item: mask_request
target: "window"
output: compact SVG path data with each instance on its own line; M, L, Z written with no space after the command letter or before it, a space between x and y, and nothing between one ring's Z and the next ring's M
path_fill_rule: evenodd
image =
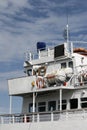
M67 101L66 100L62 100L62 110L65 110L67 105Z
M33 112L33 103L30 103L29 106L29 112Z
M49 101L48 104L48 111L52 111L56 110L56 101Z
M70 109L74 109L78 108L78 99L70 99Z
M66 62L62 63L61 64L61 68L66 68Z
M60 45L59 45L54 48L54 58L61 57L59 56L64 56L65 55L64 52L64 44Z
M83 97L85 98L81 98L81 106L82 108L86 108L87 106L87 97Z
M73 68L73 62L71 60L68 64L69 67L72 68Z
M27 70L28 77L29 76L33 75L32 74L32 69L31 69Z
M67 105L67 101L65 100L66 99L62 100L62 110L65 110ZM60 99L58 102L58 110L60 110Z
M29 112L33 112L33 103L30 103L29 106ZM35 112L36 110L36 103L35 105Z
M46 102L39 102L38 105L38 112L42 112L46 111Z

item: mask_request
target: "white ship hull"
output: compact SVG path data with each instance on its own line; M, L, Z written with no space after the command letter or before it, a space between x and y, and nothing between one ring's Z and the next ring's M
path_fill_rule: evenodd
M81 129L87 130L87 118L85 119L82 120L82 119L77 120L79 119L75 120L67 120L69 121L66 120L62 121L48 122L33 123L22 123L12 124L8 124L0 125L0 130L50 130L48 129L53 130L83 130Z
M87 109L80 109L80 110L64 111L63 113L63 110L60 114L59 112L54 113L56 112L48 113L41 113L36 114L36 113L33 115L27 115L29 116L23 115L25 116L21 115L12 115L10 118L8 114L5 118L5 114L1 119L0 130L8 130L6 129L11 130L50 130L48 129L53 130L83 130L81 129L87 130Z

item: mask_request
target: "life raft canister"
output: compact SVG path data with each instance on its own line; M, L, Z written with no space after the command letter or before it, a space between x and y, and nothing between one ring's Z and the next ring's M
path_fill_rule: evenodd
M44 86L44 79L42 77L38 77L36 81L37 88L43 88Z

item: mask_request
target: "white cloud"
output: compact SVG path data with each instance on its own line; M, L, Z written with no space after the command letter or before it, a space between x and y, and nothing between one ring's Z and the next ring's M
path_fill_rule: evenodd
M8 14L12 14L13 15L19 11L21 11L19 10L25 7L29 8L30 9L34 8L29 4L28 0L0 0L0 12L3 13Z
M20 1L16 0L15 1L13 0L8 0L9 3L10 1L13 6L23 7L27 5L28 1L29 0L20 0L22 1L18 0Z
M0 0L0 7L5 8L5 9L8 8L9 9L12 6L12 7L26 7L28 3L28 0L20 0L18 1L18 0ZM29 6L29 7L31 7ZM9 7L9 8L8 7Z
M0 7L5 8L7 7L8 3L8 1L6 0L0 0Z

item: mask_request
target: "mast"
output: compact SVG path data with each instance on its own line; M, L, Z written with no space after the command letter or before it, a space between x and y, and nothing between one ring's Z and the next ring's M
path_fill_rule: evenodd
M66 26L64 30L64 35L63 35L66 42L66 49L69 53L70 52L70 48L69 41L70 37L69 39L69 27L68 20L69 22L68 17L68 8L67 10L67 17L66 15L67 19L67 23Z
M69 43L69 25L67 23L66 28L66 34L67 32L66 36L67 34L66 39L67 43Z
M67 45L67 49L69 52L69 25L67 23L66 27L67 33L66 31L67 35L67 40L66 38Z
M67 19L66 31L67 35L66 33L67 36L66 37L67 45L69 42L69 26L68 22L69 24L68 12L68 7L67 10L67 15L66 13L67 17L66 15Z
M70 45L69 38L70 40L69 35L69 28L68 21L67 19L67 24L64 30L64 35L63 35L66 42L65 41L66 47L66 51L69 52L70 52Z

